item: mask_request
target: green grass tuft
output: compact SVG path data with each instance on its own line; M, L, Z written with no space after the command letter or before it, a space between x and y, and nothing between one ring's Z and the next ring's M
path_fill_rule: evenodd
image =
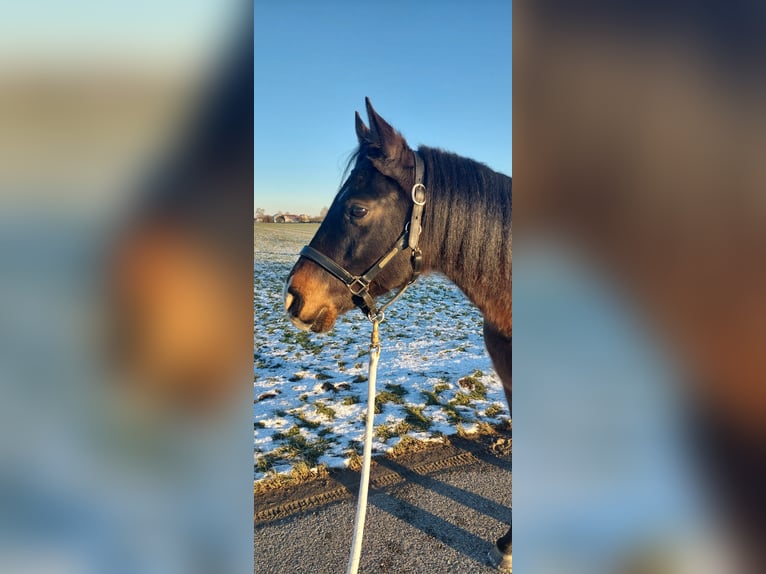
M412 406L408 405L404 407L406 414L404 421L414 428L422 431L426 431L432 426L432 421L423 415L424 406Z
M298 421L296 425L312 430L317 429L321 424L321 423L314 421L309 420L302 412L297 412L292 415Z
M439 396L438 394L432 391L425 391L421 393L425 400L427 406L431 406L436 405L440 405Z
M334 420L336 415L336 411L330 407L326 406L323 402L317 401L314 405L317 412L325 416L331 420Z
M466 406L470 405L471 401L471 397L469 395L462 392L458 392L455 396L450 402L450 404L462 406Z
M405 396L408 391L401 385L388 383L384 385L386 390L400 397Z
M494 417L505 411L503 407L500 403L494 403L488 407L485 411L485 416Z
M375 401L375 414L380 414L382 411L382 406L387 403L403 404L404 401L401 395L388 390L382 391L376 394Z

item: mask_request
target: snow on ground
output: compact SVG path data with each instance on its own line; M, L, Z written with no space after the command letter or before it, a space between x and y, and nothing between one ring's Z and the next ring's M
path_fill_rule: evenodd
M283 312L282 295L283 283L301 248L313 235L318 226L306 224L255 224L254 229L254 474L257 481L271 473L289 471L297 462L334 467L347 465L353 453L361 453L367 396L367 354L371 325L358 309L340 317L330 334L305 333L294 328ZM481 314L454 285L441 276L421 277L388 311L380 332L382 349L377 382L378 413L375 417L374 453L383 453L394 447L405 436L420 439L436 439L456 432L460 426L469 433L480 422L497 423L509 417L502 387L483 346Z

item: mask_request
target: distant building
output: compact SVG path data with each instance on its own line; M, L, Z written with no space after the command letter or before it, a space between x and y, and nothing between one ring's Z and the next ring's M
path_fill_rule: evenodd
M302 221L301 216L294 214L279 214L275 215L273 219L275 223L297 223Z

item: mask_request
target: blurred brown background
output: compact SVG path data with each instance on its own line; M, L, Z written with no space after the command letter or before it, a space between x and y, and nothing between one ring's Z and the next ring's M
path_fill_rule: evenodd
M712 491L712 505L719 509L719 526L732 537L740 559L753 561L745 571L765 571L762 543L766 536L766 367L766 201L764 47L765 10L759 2L574 3L543 1L514 4L514 119L516 244L518 253L543 233L578 247L595 266L606 273L639 318L651 331L655 346L669 352L678 364L683 403L676 417L686 420L685 430L692 435L687 446L697 454L697 479Z

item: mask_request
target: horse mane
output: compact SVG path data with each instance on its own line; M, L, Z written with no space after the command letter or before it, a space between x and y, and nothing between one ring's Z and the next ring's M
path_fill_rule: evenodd
M418 151L425 163L425 183L428 193L421 240L424 245L424 254L431 266L438 268L459 285L471 299L476 299L474 293L490 294L500 289L510 289L512 270L512 179L478 162L440 149L421 146Z

